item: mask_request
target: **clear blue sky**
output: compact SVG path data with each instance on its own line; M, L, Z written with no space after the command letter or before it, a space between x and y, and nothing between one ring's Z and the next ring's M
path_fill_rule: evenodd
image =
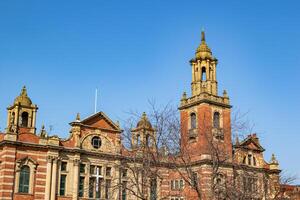
M92 114L95 88L99 88L100 93L99 108L109 115L114 121L123 119L127 110L147 111L147 100L154 98L160 105L169 102L178 103L183 91L190 92L191 69L188 62L194 55L195 50L200 41L200 33L202 26L206 31L207 42L219 60L218 71L219 91L227 89L233 106L245 112L250 111L248 117L255 125L255 131L259 134L262 144L266 148L265 157L269 161L271 153L275 153L282 168L291 173L300 175L299 143L300 107L299 61L300 43L300 4L296 1L263 1L259 0L245 1L180 1L168 0L158 1L154 0L148 1L102 1L98 0L80 1L17 1L0 1L0 126L2 131L5 127L6 119L6 108L20 92L22 86L26 85L31 99L39 106L38 117L38 130L43 122L48 129L51 124L54 128L53 133L66 137L70 134L68 123L74 119L77 112L81 113L82 117Z

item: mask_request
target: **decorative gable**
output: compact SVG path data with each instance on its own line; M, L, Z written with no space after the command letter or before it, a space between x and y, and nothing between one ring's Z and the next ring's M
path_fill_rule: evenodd
M80 122L82 125L94 128L104 129L109 130L120 132L122 131L119 126L119 125L115 123L106 115L102 112L99 112L95 114L88 117Z
M260 145L260 144L256 134L251 134L253 135L248 135L248 137L240 143L237 145L234 146L237 148L239 148L251 150L262 152L266 150Z

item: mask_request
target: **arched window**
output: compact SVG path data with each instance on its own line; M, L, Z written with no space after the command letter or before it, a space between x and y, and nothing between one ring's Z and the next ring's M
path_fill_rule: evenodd
M207 80L206 69L205 67L202 67L201 72L201 79L202 81L206 81Z
M141 142L140 135L137 135L137 145L140 146Z
M248 157L248 165L252 165L252 155L249 154Z
M218 112L214 112L213 119L213 127L216 128L220 128L220 113Z
M23 112L21 115L21 126L24 127L28 127L28 113L27 112Z
M253 155L253 165L256 166L256 159Z
M11 118L11 124L14 124L15 120L15 112L13 112Z
M243 164L246 164L246 155L243 159Z
M148 134L146 137L146 144L148 148L150 145L150 136Z
M191 123L191 129L196 129L196 114L195 113L191 113L190 117Z
M29 189L30 175L30 168L26 165L25 165L21 168L20 172L19 181L19 193L29 193Z

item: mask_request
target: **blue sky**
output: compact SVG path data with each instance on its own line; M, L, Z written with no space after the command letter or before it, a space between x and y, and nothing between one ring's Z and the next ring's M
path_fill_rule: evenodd
M99 87L99 109L105 112L114 120L124 120L127 110L147 111L148 99L154 99L160 104L171 102L177 105L183 91L190 93L191 70L188 61L192 58L199 43L201 28L205 29L207 42L219 60L218 71L219 91L227 89L232 105L243 112L249 112L248 117L255 125L254 129L260 136L262 145L266 148L265 156L268 161L272 152L276 155L280 163L281 168L292 174L300 174L299 146L300 138L299 132L300 112L299 58L300 46L300 4L296 1L236 1L176 1L172 0L156 1L113 1L90 0L86 1L10 1L0 1L0 126L2 131L6 126L6 108L20 92L22 86L26 85L31 99L39 106L38 117L38 130L43 122L48 129L53 126L52 133L66 138L69 134L69 124L79 111L83 117L93 114L95 88Z

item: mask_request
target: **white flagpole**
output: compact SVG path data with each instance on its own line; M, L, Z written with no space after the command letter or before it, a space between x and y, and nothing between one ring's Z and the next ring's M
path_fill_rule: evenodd
M96 87L95 96L95 108L94 112L97 113L97 102L98 94L98 90Z

